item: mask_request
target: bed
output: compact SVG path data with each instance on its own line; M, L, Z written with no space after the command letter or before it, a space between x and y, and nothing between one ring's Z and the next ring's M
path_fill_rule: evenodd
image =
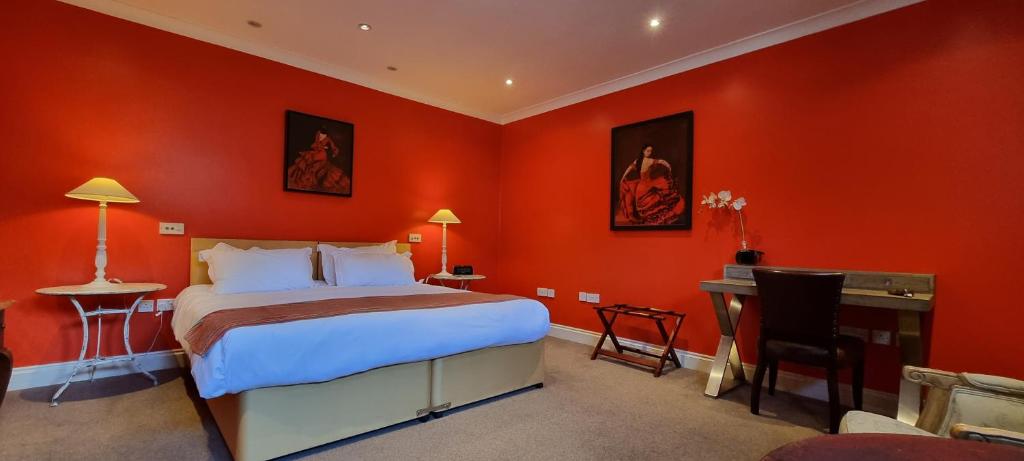
M193 353L187 341L183 341L198 391L206 401L235 460L243 461L270 459L406 421L443 415L443 411L524 388L544 386L543 338L549 329L548 312L539 302L523 298L512 301L428 309L365 313L231 329L202 355ZM399 287L317 287L280 292L219 295L212 293L205 263L199 261L198 253L223 242L242 250L256 246L266 249L316 247L318 242L347 247L365 246L370 243L193 238L189 287L178 296L172 327L180 342L194 322L216 310L348 297L382 296L459 291L448 288L422 284ZM321 278L317 251L312 252L315 278ZM409 251L409 244L398 244L397 253Z

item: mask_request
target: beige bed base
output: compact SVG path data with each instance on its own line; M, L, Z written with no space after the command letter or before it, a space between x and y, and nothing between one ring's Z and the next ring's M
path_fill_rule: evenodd
M432 414L439 416L446 410L532 386L542 387L544 378L543 339L532 343L488 348L430 360L378 368L327 382L256 389L207 400L211 412L230 450L236 461L267 460L414 419L426 420ZM245 249L255 246L267 249L313 247L314 274L320 274L316 243L352 247L369 245L373 243L219 239L192 238L191 284L210 283L204 263L198 261L197 252L223 242ZM399 244L397 252L409 251L409 244Z

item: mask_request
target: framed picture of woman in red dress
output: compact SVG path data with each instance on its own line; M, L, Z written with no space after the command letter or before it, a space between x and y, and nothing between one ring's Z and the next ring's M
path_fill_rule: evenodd
M618 127L612 128L611 181L611 213L610 226L612 230L640 230L691 229L692 223L693 122L693 111L677 114Z
M294 191L352 197L352 180L354 124L293 111L286 111L284 187L286 191Z

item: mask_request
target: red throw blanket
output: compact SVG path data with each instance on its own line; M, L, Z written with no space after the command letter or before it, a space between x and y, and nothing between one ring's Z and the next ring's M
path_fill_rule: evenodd
M502 295L472 292L426 294L330 299L264 306L226 309L214 312L205 316L186 333L185 338L193 353L204 356L211 346L233 328L329 317L359 313L438 308L509 301L523 298L512 295Z

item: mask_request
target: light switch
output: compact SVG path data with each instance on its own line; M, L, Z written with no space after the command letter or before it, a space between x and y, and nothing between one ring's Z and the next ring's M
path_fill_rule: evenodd
M545 297L547 292L547 289L538 287L536 290L536 293L538 297Z
M555 298L555 289L547 289L547 297L551 298Z
M184 223L171 223L159 222L159 234L166 235L183 235L185 226Z
M412 233L408 234L408 242L411 243L421 243L422 241L422 235L418 233Z
M586 298L586 302L595 304L600 303L600 295L597 293L587 293Z
M139 303L138 308L138 312L153 312L154 308L154 300L144 300Z
M578 300L581 302L587 302L588 297L588 293L582 291L578 293Z

